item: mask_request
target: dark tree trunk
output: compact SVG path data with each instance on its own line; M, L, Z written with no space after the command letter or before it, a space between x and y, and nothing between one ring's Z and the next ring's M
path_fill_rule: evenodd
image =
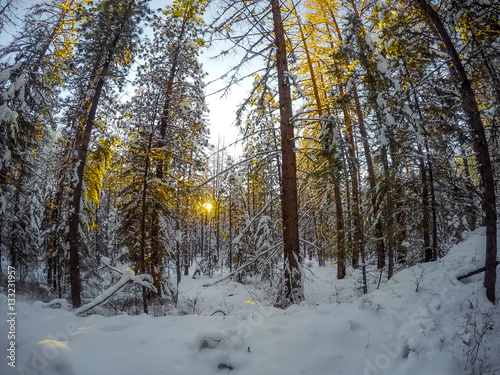
M437 245L438 247L437 232L437 204L436 200L434 182L433 171L433 167L430 158L429 149L426 143L427 162L429 174L429 182L431 197L431 202L432 224L432 259L433 261L437 260L438 254Z
M364 151L366 159L372 203L372 216L375 221L376 253L377 253L377 268L382 269L385 265L385 252L384 235L382 221L378 218L379 210L379 204L377 200L376 189L376 179L371 156L371 153L368 141L368 136L364 122L364 119L356 86L354 84L353 91L356 109ZM360 16L355 2L352 0L350 2L353 8L356 18L360 21ZM367 73L370 74L368 67L367 61L364 61L367 69ZM366 56L364 56L364 51L361 49L363 59L366 60Z
M468 220L469 228L472 231L476 229L476 217L474 207L474 196L472 187L470 183L470 171L468 162L468 158L464 156L463 159L464 169L466 180L466 187L468 191L469 205L466 210Z
M351 120L347 122L348 127L349 149L349 167L351 178L352 194L353 216L354 235L353 236L353 247L352 262L353 268L357 268L359 264L359 257L364 248L363 237L364 237L363 233L361 213L360 198L358 179L358 173L356 153L356 148Z
M363 146L367 167L371 198L372 208L372 216L376 222L375 223L376 250L377 256L377 268L382 269L385 264L385 247L383 239L384 236L382 222L378 219L379 207L376 194L376 180L370 148L368 141L368 134L364 123L364 119L356 87L354 85L354 97L359 128Z
M19 210L21 186L16 186L16 191L14 201L15 201L13 213L12 215L14 219L12 222L10 234L11 235L10 252L10 265L15 268L19 268L17 252L18 248L18 231L16 227L18 224L16 218L18 216ZM21 179L23 174L21 173Z
M229 197L229 265L230 273L232 272L233 268L233 263L232 244L232 195L230 190Z
M361 214L360 198L356 149L357 149L353 129L351 116L347 107L344 105L342 109L348 137L349 147L349 157L348 166L351 177L352 194L353 210L352 208L354 230L352 248L352 262L353 268L357 268L359 264L359 255L364 252L364 237ZM331 8L328 11L334 24L338 39L343 40L342 32L336 20L335 14ZM367 137L364 137L364 143L365 153L368 149L367 160L369 173L374 171L367 141ZM356 111L360 124L364 129L364 124L361 111L359 107L359 111ZM339 93L342 98L345 94L342 82L339 86ZM359 106L359 100L356 91L353 92L356 100L356 105ZM330 41L331 49L335 50L333 38ZM326 24L328 35L331 35L328 25ZM373 175L373 181L375 181L374 173Z
M75 163L77 170L76 174L78 179L77 183L73 190L73 195L72 204L73 210L69 222L70 261L69 263L70 273L71 294L72 298L73 308L81 307L81 282L79 270L80 265L79 256L79 247L80 241L79 228L81 209L81 201L83 190L83 183L86 160L95 117L102 90L104 83L104 77L99 77L95 86L95 92L91 102L91 107L86 117L81 118L77 133L75 142L77 154ZM107 70L112 59L108 59L103 69L103 75L107 74Z
M478 168L481 178L483 190L482 201L483 211L485 212L486 242L485 272L484 285L486 289L487 298L493 303L495 303L495 294L497 251L497 223L496 204L495 185L492 166L486 137L478 106L474 93L459 55L437 12L424 0L417 0L419 6L429 18L444 44L453 64L451 71L458 83L458 90L468 125L472 134L473 145L478 161Z
M392 278L394 270L394 252L395 244L394 211L393 213L394 206L392 194L392 186L391 175L388 162L387 148L384 145L382 148L382 158L384 173L385 181L386 197L387 201L386 210L387 235L386 233L387 241L388 274L388 279Z
M421 177L422 189L422 225L424 244L424 258L426 263L432 261L432 249L430 245L430 223L429 200L428 184L427 177L427 173L423 158L424 157L420 157L419 161Z
M424 258L426 262L437 260L437 212L432 163L430 157L430 153L427 140L428 136L424 123L424 117L421 110L416 90L411 79L407 79L410 85L413 93L413 97L415 104L415 108L418 114L424 138L425 145L426 165L425 165L423 157L420 158L420 163L422 186L423 225L424 247ZM430 242L429 203L429 188L431 201L430 207L432 215L432 248ZM409 76L409 72L405 61L403 58L403 65L408 78ZM408 102L412 101L408 93L408 95ZM419 145L419 151L421 151L421 147ZM427 171L428 173L428 181L427 178Z
M294 135L294 128L292 120L292 109L289 79L286 75L288 71L286 45L279 0L270 0L272 8L275 42L277 49L276 56L280 111L281 146L282 150L282 194L281 198L282 204L283 235L284 247L284 292L282 308L294 303L300 303L304 298L302 280L298 228L298 206L296 171L296 163Z
M176 210L175 227L176 233L175 231L175 236L176 250L175 254L176 258L175 257L176 273L176 285L175 306L176 308L178 303L179 289L179 285L181 281L182 270L181 259L181 246L180 239L178 235L180 231L181 225L180 221L181 219L180 207L179 186L177 186L176 203Z
M143 179L142 194L141 220L140 233L140 270L141 274L146 274L146 238L147 234L146 229L146 217L148 208L147 205L147 195L148 181L150 170L150 157L153 135L152 131L149 136L145 163L145 167ZM143 307L144 313L148 314L147 295L147 291L145 287L142 288Z
M337 243L337 279L342 279L346 276L345 255L345 241L344 224L342 203L340 194L341 195L338 178L334 182L334 189L336 212L336 221Z
M162 281L162 249L159 226L160 218L160 209L155 206L152 211L151 244L151 273L154 281L153 285L160 291L159 287ZM180 46L177 47L174 53L170 70L165 89L165 98L164 105L160 120L160 127L159 132L160 142L162 146L167 142L167 127L170 122L172 101L173 88L179 64L178 60L179 58ZM159 160L156 169L156 177L161 181L164 176L164 167L163 160ZM182 25L178 41L182 41L185 32L186 20Z

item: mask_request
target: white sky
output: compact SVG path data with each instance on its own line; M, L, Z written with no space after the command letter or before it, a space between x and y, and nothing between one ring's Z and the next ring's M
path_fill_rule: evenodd
M235 126L236 112L239 106L246 97L249 89L249 84L235 85L231 88L228 94L223 96L223 92L212 94L225 86L224 80L219 80L207 85L206 92L206 100L209 111L209 117L211 132L211 143L217 145L219 138L223 144L227 146L237 140L239 129ZM229 70L233 64L226 61L216 61L209 58L215 51L208 51L203 54L200 59L203 64L204 69L208 74L205 81L210 82L215 80ZM242 146L237 145L229 148L229 152L235 156L241 154Z

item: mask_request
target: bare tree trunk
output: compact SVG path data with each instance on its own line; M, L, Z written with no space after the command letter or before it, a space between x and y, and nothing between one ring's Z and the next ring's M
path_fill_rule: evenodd
M435 192L435 187L433 173L433 168L427 143L426 140L426 145L427 163L429 174L429 182L431 197L431 202L432 224L432 257L433 261L437 260L438 253L437 248L438 243L437 236L437 206Z
M19 268L18 259L17 255L18 255L16 250L19 238L18 237L18 231L15 229L18 224L16 219L13 219L11 227L11 231L10 256L10 265L15 268ZM14 199L15 202L12 217L15 218L18 216L21 191L21 186L16 186L16 191ZM24 169L22 169L20 179L21 180L24 174Z
M353 268L357 268L359 263L359 257L363 247L364 247L360 201L359 185L358 180L358 173L355 141L351 118L346 108L343 108L347 134L348 136L349 147L348 170L349 168L351 178L353 214L353 224L354 228L352 262ZM344 94L342 85L339 86L341 96L345 95Z
M286 44L280 8L279 0L270 0L272 9L275 39L277 50L276 55L280 111L281 144L282 150L282 209L284 252L284 296L280 306L285 307L291 304L300 302L304 300L298 230L298 203L296 173L296 163L294 135L294 128L292 120L292 109L289 79L286 75L288 71Z
M422 184L422 201L423 219L422 223L423 227L424 245L424 258L425 262L433 261L437 260L437 222L436 201L434 187L434 183L432 163L430 159L430 154L427 139L428 135L424 123L424 117L421 110L416 90L411 79L407 79L413 92L413 99L415 103L415 108L418 114L424 138L426 159L426 166L422 155L420 159L420 164ZM429 204L429 188L431 201L430 207L432 215L432 248L430 242ZM406 62L403 58L403 65L407 76L409 77L409 71L406 64ZM410 96L408 93L408 102L412 101ZM421 152L421 146L417 149ZM427 178L427 171L428 173L428 181Z
M424 258L426 263L432 260L432 249L430 245L430 222L429 201L429 197L427 176L427 172L425 166L423 157L419 157L419 163L421 176L422 190L422 225L424 245ZM418 150L421 150L420 145Z
M153 284L161 295L162 271L163 273L162 259L163 255L160 234L159 221L160 223L160 210L157 205L154 205L152 212L151 243L151 274L153 278ZM174 83L179 66L179 54L182 43L178 43L173 56L171 66L165 88L165 100L163 104L163 109L160 120L159 135L161 146L166 142L167 134L167 127L170 120L171 114L172 99ZM160 159L156 168L156 177L161 181L164 176L164 167L163 160ZM184 18L178 38L178 42L183 40L187 20Z
M141 225L140 232L141 230L140 249L140 268L141 274L146 274L146 253L145 249L146 245L146 226L147 204L147 193L148 181L150 169L150 156L152 144L153 134L153 130L149 136L148 144L145 163L145 167L143 179L142 195L141 220ZM142 288L143 307L144 313L148 314L147 295L147 291L145 287Z
M394 210L394 205L392 197L392 187L391 176L388 162L387 147L382 145L382 158L384 173L386 188L386 197L387 201L386 210L387 234L386 232L387 242L388 272L388 280L393 276L394 268L394 245L395 241L394 216L393 208Z
M365 126L364 119L358 95L357 89L354 85L353 89L353 93L361 138L367 166L368 178L370 189L372 212L372 216L375 221L376 252L377 254L377 268L383 268L385 264L385 247L383 239L384 236L382 222L378 219L379 209L379 205L377 201L376 190L376 178L372 160L370 147L368 141L368 134Z
M229 264L230 272L232 272L233 268L233 263L232 244L232 197L232 193L230 190L229 195Z
M175 303L175 307L177 307L179 291L179 285L181 281L182 270L181 269L181 248L180 243L181 239L179 235L181 225L180 220L181 222L180 201L180 195L179 197L180 189L177 185L176 204L176 217L175 226L176 230L175 234L176 246L176 257L175 261L176 269L176 290Z
M340 195L341 195L338 178L337 177L334 183L334 189L336 212L336 220L337 242L337 279L342 279L346 276L345 255L345 239L344 226L343 211L341 199Z
M466 210L467 217L469 226L469 230L471 230L472 231L476 229L476 216L475 214L473 204L474 206L473 192L472 188L470 185L470 170L468 162L468 158L465 156L461 159L463 160L465 176L466 176L467 183L466 187L468 191L468 196L470 203Z

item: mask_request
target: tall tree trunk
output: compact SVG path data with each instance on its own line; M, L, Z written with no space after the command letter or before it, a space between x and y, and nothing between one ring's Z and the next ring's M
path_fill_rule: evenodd
M79 252L80 237L79 234L79 228L81 209L81 202L83 190L83 183L86 160L95 117L102 90L104 83L104 78L99 76L95 88L95 92L91 102L91 107L85 119L85 115L80 119L80 123L77 132L75 145L76 147L76 156L74 164L76 167L77 183L73 190L73 194L72 205L73 209L70 216L69 225L70 258L69 262L72 303L74 308L81 307L81 288ZM106 73L111 61L107 59L103 72L104 77ZM91 84L89 89L93 89L93 84Z
M493 303L495 303L495 294L497 251L497 223L496 204L495 185L492 166L485 132L476 99L465 69L458 53L438 14L431 5L424 0L417 0L419 7L428 17L430 21L442 40L454 67L451 71L458 83L458 90L468 125L472 134L473 145L478 161L478 168L481 178L483 188L482 201L483 211L485 212L486 242L485 273L484 284L486 291L487 298Z
M432 260L436 261L438 256L438 252L437 247L438 243L437 236L437 205L435 193L435 187L433 173L433 168L432 163L430 159L430 154L428 146L426 140L426 145L427 163L429 174L429 182L431 198L432 227Z
M353 205L355 206L353 210L354 218L353 222L354 228L354 242L352 259L354 268L357 268L359 257L361 232L360 231L359 206L359 191L358 187L357 174L352 167L354 167L355 149L351 118L347 108L343 105L342 109L349 139L349 156L354 159L349 161L349 169L351 173L351 181L353 192ZM337 170L333 171L337 176L334 182L334 196L336 208L337 244L337 275L338 279L344 278L346 274L345 261L345 226L341 198L338 174ZM342 40L342 35L337 23L334 13L329 8L329 13L334 23L339 39ZM319 106L321 105L318 89L314 89L316 100ZM344 96L344 90L341 82L339 86L340 95ZM333 38L330 38L330 46L334 51ZM334 160L334 168L338 169L338 163ZM328 24L326 24L327 31L331 36ZM310 68L312 72L312 64L309 63ZM318 114L322 116L322 110ZM316 84L314 79L313 84Z
M183 263L184 273L183 271L184 276L188 276L189 274L189 251L191 247L191 241L192 241L189 235L189 226L185 228L186 239L186 243L184 244L183 251Z
M429 197L427 176L427 172L424 161L423 157L420 157L419 160L422 188L422 225L424 245L424 256L425 262L430 262L432 259L432 249L430 245L430 222L429 201ZM419 145L419 151L421 151L421 147Z
M419 123L423 133L424 139L426 162L426 166L423 157L420 160L420 164L422 183L422 195L423 223L422 221L424 240L424 258L426 262L437 260L437 213L435 192L434 185L433 170L428 143L428 135L424 123L424 117L422 113L416 89L411 79L407 79L411 88L413 99L415 103L415 108L419 117ZM430 226L428 217L429 213L429 188L430 190L431 203L430 205L432 216L432 248L430 244ZM407 77L410 77L409 71L405 60L403 57L403 66ZM411 102L410 94L408 94L408 102ZM420 144L418 150L421 151ZM428 172L428 181L427 178L427 170Z
M394 206L392 194L392 186L391 175L388 162L387 147L382 145L382 160L384 172L386 195L387 204L386 205L386 220L387 226L386 230L387 244L388 272L388 280L393 276L394 268L395 228L394 230Z
M359 263L359 257L364 248L362 224L358 175L356 147L353 128L351 118L346 107L343 108L347 134L348 135L349 149L348 167L351 178L353 214L353 222L354 230L353 243L352 264L354 268L357 268ZM342 84L339 84L340 95L343 96L344 92Z
M345 253L345 241L344 224L342 203L340 197L341 194L339 184L338 177L334 183L334 189L336 212L336 220L337 242L337 279L342 279L346 276Z
M180 222L181 218L180 205L180 189L177 185L176 204L176 210L175 227L176 233L175 231L176 250L175 254L176 256L175 260L176 270L176 288L175 303L175 307L177 307L179 291L179 284L180 286L182 272L181 267L181 247L180 241L182 240L179 235L181 226Z
M272 9L275 39L277 49L276 56L280 113L281 144L282 152L282 194L281 198L282 204L283 235L284 247L284 295L280 306L285 307L291 304L300 302L304 300L298 230L298 203L296 173L296 161L294 135L294 128L292 120L292 106L289 79L286 75L288 71L286 44L280 8L280 0L270 0Z
M466 210L467 217L469 226L469 230L474 231L476 228L476 217L474 207L474 196L472 187L470 182L471 178L469 164L468 159L465 155L462 160L463 160L464 170L467 183L466 182L466 187L468 191L469 204Z
M377 200L376 189L376 178L370 148L368 141L368 134L365 126L364 119L356 86L353 86L353 93L361 138L367 166L368 178L370 189L372 212L372 216L375 221L376 252L377 254L377 268L382 269L385 264L385 250L383 228L382 221L378 218L379 212L379 204Z
M10 265L15 268L19 268L18 256L17 252L19 239L18 236L18 231L15 226L19 225L16 219L19 213L19 209L21 192L21 183L20 186L16 186L16 191L14 199L14 207L12 215L13 219L10 232L11 237L10 250L9 249L10 255ZM24 172L21 172L20 181L22 179Z
M150 161L153 136L153 130L149 136L149 137L146 155L145 166L142 184L142 204L141 211L140 240L140 270L141 274L146 274L146 239L147 235L146 226L146 217L148 209L147 204L147 196L148 182L150 170ZM147 295L147 291L145 287L142 288L143 307L144 313L148 313Z
M229 240L228 238L229 244L229 263L230 273L231 273L233 269L233 265L232 242L232 197L232 192L230 189L229 196Z

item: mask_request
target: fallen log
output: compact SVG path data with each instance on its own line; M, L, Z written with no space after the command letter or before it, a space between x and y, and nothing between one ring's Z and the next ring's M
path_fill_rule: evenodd
M477 270L473 271L472 271L464 275L459 276L458 275L457 280L461 280L477 274L481 273L485 271L485 267L483 267ZM497 261L496 264L497 267L500 263L500 261Z

